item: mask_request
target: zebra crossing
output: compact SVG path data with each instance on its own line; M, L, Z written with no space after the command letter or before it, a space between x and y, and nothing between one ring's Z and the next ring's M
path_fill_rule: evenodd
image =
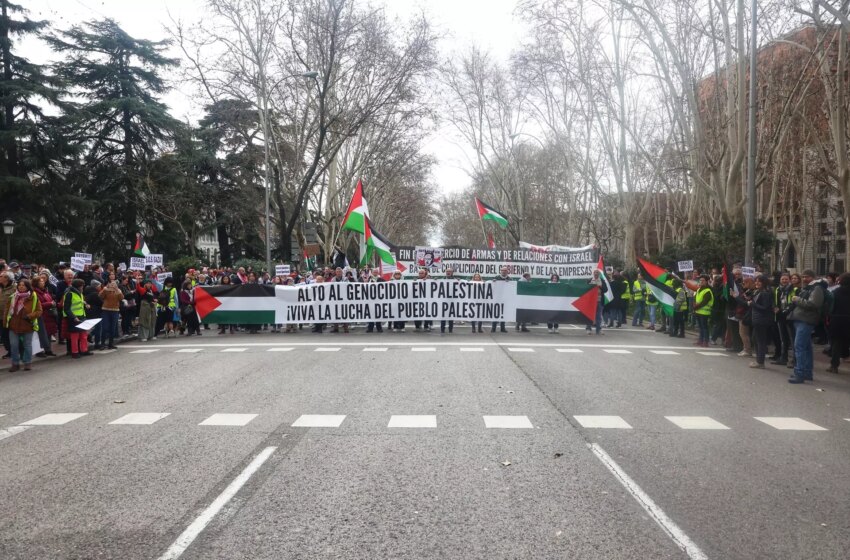
M130 412L108 422L108 426L149 426L177 416L179 425L194 425L206 427L245 427L260 417L260 413L214 413L204 418L192 418L184 414L174 414L170 412ZM89 416L89 412L50 412L10 426L0 426L0 440L34 427L64 426ZM850 429L849 425L841 424L828 428L799 417L771 417L760 416L747 419L781 432L825 432L831 429ZM698 416L664 415L666 421L683 431L732 431L737 428L746 428L741 421L735 427L728 420L723 422L708 416ZM586 430L636 430L634 419L630 421L619 415L575 415L570 417L577 427ZM547 426L535 425L530 415L482 415L475 423L479 428L516 430L551 429ZM293 428L340 428L344 423L353 424L346 414L322 414L304 413L289 425ZM388 415L386 428L411 428L436 429L438 425L438 415ZM9 414L0 414L4 421L8 422ZM637 426L638 429L655 429L649 426ZM850 422L850 418L844 418L843 421Z

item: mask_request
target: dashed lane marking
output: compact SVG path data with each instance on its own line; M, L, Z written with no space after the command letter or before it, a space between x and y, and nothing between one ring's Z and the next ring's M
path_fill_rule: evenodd
M318 347L313 351L318 352L336 352L340 350L340 347Z
M629 354L633 353L629 350L621 349L603 349L604 352L611 354Z
M197 353L202 351L202 348L184 348L176 350L177 353Z
M147 354L154 353L159 351L159 349L155 349L147 348L149 349L145 349L133 350L128 353L135 354Z
M340 426L346 417L345 415L325 415L310 414L306 415L302 415L290 426L295 427L327 427L336 428Z
M292 347L273 347L275 348L270 348L266 350L269 352L288 352L294 350L294 348Z
M484 352L484 348L480 347L461 347L459 350L462 352Z
M632 429L632 426L627 423L624 419L619 416L593 416L584 415L580 416L574 416L575 420L577 421L585 428L618 429Z
M248 348L240 347L235 347L233 348L226 348L221 350L221 352L237 353L241 352L245 352Z
M19 426L13 426L6 429L0 429L0 440L2 440L27 430L34 426L28 425L21 425Z
M560 353L583 353L583 350L575 348L556 348L555 350Z
M411 348L411 351L416 352L435 352L437 348L433 347L419 347L415 346Z
M730 428L719 422L707 416L665 416L665 418L682 429L689 430L729 430Z
M387 428L437 428L437 419L435 415L393 415L390 419Z
M87 415L87 413L49 413L23 423L22 425L34 426L55 425L63 425Z
M661 355L680 355L680 353L675 351L667 350L651 350L650 352L654 354Z
M524 416L483 416L483 420L486 428L491 429L533 429L533 426L528 417L523 415Z
M129 413L109 423L112 425L150 425L168 416L171 413Z
M366 352L384 352L388 351L388 347L366 347L361 351Z
M198 425L205 426L245 426L259 415L257 414L242 414L216 413L204 420Z
M698 351L697 353L701 355L707 356L720 357L727 357L726 353L719 352L713 351L715 352L709 351Z
M778 430L809 431L827 431L827 429L797 417L755 417L755 419L768 425Z
M526 352L526 353L530 352L534 352L534 348L522 347L508 347L508 351L515 353Z

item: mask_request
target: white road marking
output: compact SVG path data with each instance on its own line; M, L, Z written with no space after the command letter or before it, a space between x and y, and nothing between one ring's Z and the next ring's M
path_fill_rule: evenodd
M827 429L797 417L755 417L755 419L779 430L810 431L827 431Z
M574 416L574 419L580 423L585 428L621 429L633 429L624 419L619 416L593 416L583 415L581 416Z
M36 426L37 425L62 425L87 415L87 413L50 413L52 414L47 414L26 422L22 423L22 425Z
M317 347L316 349L315 347L315 352L336 352L340 350L340 347Z
M523 352L534 352L534 348L520 347L508 347L508 351L516 353Z
M393 415L390 419L387 428L437 428L437 420L435 415Z
M113 425L150 425L166 417L171 413L129 413L109 423Z
M683 351L697 351L701 347L685 346L625 344L581 343L566 343L562 342L542 343L510 341L502 342L485 342L481 341L474 344L486 347L514 346L520 344L527 347L544 348L572 347L577 348L597 348L652 349L665 349ZM376 342L373 338L370 342L295 342L291 341L283 342L240 342L241 346L252 347L273 347L277 346L314 347L330 346L351 347L373 346ZM152 344L148 343L136 345L128 344L121 345L124 348L132 349L141 348L179 348L184 347L203 348L230 347L233 343L224 343L190 344L185 345L177 344ZM447 347L468 346L471 341L459 342L443 342L439 341L421 342L405 342L381 341L382 345L407 347L416 346L434 346Z
M27 430L31 428L31 425L21 425L19 426L13 426L6 429L0 429L0 440L2 440Z
M364 347L362 351L365 352L384 352L388 351L388 347Z
M223 352L232 352L230 353L239 352L244 352L248 349L247 348L241 347L237 348L226 348L220 351Z
M200 348L182 348L175 351L178 353L197 353L202 351L204 349Z
M302 415L290 426L295 427L339 427L347 416L343 415Z
M268 352L288 352L294 350L294 348L292 347L275 347L267 349Z
M632 352L628 350L622 349L603 349L604 352L611 354L631 354Z
M484 352L484 348L482 347L461 347L459 350L462 352Z
M603 464L656 522L673 541L679 549L686 553L691 560L708 560L707 556L666 514L640 487L635 481L631 479L603 449L596 444L587 444L591 450Z
M136 354L145 354L154 353L159 351L159 349L151 348L147 348L149 349L142 349L130 351L129 353Z
M418 352L431 352L436 351L436 347L419 347L415 346L411 348L411 351Z
M680 353L675 351L667 350L651 350L650 352L654 354L661 355L680 355Z
M722 357L727 357L728 355L729 354L713 351L715 352L709 351L698 351L697 353L701 355L707 356Z
M534 429L532 424L527 416L483 416L485 427L489 429Z
M217 413L212 415L200 423L199 425L206 426L244 426L258 416L258 414L241 414Z
M103 355L110 354L118 351L116 350L118 349L107 349L99 351L94 355Z
M560 353L583 353L583 350L575 348L556 348L555 350Z
M730 428L719 422L707 416L665 416L665 418L679 427L686 430L729 430Z
M1 417L7 416L4 414L0 414L0 418Z
M251 477L275 451L277 447L271 446L266 448L255 457L251 462L225 489L186 529L158 560L174 560L178 559L219 512L238 492Z

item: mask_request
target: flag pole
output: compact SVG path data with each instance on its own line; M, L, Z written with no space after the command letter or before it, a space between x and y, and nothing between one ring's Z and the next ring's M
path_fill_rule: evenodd
M489 241L486 232L483 219L482 217L480 220L482 228L482 232L484 236L485 242L485 247L486 245L489 249Z

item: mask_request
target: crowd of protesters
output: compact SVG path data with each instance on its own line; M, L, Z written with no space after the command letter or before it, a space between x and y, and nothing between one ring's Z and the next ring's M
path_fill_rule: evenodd
M53 356L54 343L65 345L67 354L74 358L91 355L93 350L114 350L116 341L136 334L142 342L181 335L199 336L210 327L201 324L194 309L194 287L252 283L295 285L328 282L369 282L402 281L402 273L396 272L387 279L378 268L353 269L343 265L273 277L246 267L189 269L180 279L164 274L164 269L129 271L111 264L91 264L77 272L62 263L54 270L38 265L25 266L0 259L0 330L6 358L12 359L12 370L31 368L34 337L41 349L37 357ZM628 328L627 315L631 311L631 326L646 328L671 337L684 338L688 326L697 332L696 346L723 346L727 352L754 358L749 367L764 368L767 363L794 369L789 382L798 383L813 379L813 341L823 344L832 361L828 371L835 373L850 349L850 274L828 274L819 279L811 272L743 277L741 267L735 266L727 283L717 269L703 275L697 269L683 278L671 272L666 282L676 295L672 317L667 317L645 279L638 273L633 279L624 273L613 271L608 284L597 270L589 282L599 287L597 317L586 324L588 334L603 334L603 328ZM217 333L295 332L305 325L232 325L217 325ZM349 332L350 324L313 324L312 332ZM414 321L415 332L430 332L434 326L431 321ZM440 321L440 333L454 333L455 321ZM387 323L390 332L406 332L406 322ZM88 331L78 328L79 324L94 317L101 321ZM490 332L507 332L505 322L492 322ZM383 332L383 323L367 323L366 332ZM510 281L507 267L492 281ZM483 332L482 321L471 322L472 332ZM528 324L516 323L516 331L528 332ZM558 333L558 323L548 323L549 333ZM418 280L429 279L427 270L419 270ZM447 279L455 277L451 267L444 272ZM484 281L478 273L470 281ZM518 281L531 281L527 273ZM560 282L555 274L548 281Z

